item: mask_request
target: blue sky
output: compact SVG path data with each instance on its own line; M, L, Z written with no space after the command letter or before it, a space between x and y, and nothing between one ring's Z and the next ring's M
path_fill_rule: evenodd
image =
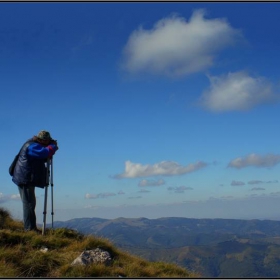
M48 130L59 143L59 150L54 159L54 220L66 220L79 217L115 218L120 217L141 217L154 218L171 216L197 218L280 219L279 83L280 3L229 3L147 2L125 3L91 2L57 3L53 2L31 3L0 3L0 126L2 153L0 158L1 174L0 206L7 208L17 219L22 217L22 208L17 189L8 173L9 165L23 143L41 130ZM37 188L37 222L42 220L44 190Z

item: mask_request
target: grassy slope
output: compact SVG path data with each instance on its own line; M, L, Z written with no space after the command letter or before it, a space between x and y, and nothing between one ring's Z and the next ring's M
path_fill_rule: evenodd
M119 276L132 278L141 277L158 277L162 278L166 277L185 278L189 277L193 278L199 276L191 273L185 269L172 264L161 262L150 262L122 251L115 247L109 240L88 235L84 235L73 230L62 228L46 230L45 236L32 232L24 232L22 223L14 220L8 212L4 209L0 208L0 277L119 277ZM95 249L97 247L108 251L113 258L113 262L109 267L102 264L96 264L85 266L71 266L72 261L77 257L85 250ZM47 252L42 252L41 248L48 248Z

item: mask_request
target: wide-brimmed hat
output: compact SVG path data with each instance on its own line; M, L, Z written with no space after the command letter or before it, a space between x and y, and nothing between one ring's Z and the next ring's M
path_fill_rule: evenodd
M44 140L48 140L52 139L50 133L47 131L43 130L39 132L37 136L39 139Z

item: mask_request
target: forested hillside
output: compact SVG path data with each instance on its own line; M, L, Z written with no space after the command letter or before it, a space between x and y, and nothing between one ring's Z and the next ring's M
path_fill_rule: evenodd
M56 222L54 226L60 226L74 228L88 234L92 234L108 238L115 244L126 251L144 258L150 261L165 261L174 263L184 267L191 271L199 272L204 277L220 277L224 278L236 277L240 278L247 277L280 277L280 222L267 220L202 219L174 218L148 219L144 218L136 219L130 219L120 218L112 220L89 218L82 218L80 219L75 219L64 222Z

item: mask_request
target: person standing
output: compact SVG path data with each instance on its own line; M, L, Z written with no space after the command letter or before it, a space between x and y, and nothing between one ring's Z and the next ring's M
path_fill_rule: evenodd
M35 136L25 142L20 151L19 156L14 169L12 180L18 187L19 192L23 205L23 215L24 231L34 231L39 232L36 223L36 216L35 212L36 204L35 187L45 188L47 184L47 175L45 163L47 162L47 159L52 157L58 149L57 141L52 139L50 134L47 130L42 130Z

